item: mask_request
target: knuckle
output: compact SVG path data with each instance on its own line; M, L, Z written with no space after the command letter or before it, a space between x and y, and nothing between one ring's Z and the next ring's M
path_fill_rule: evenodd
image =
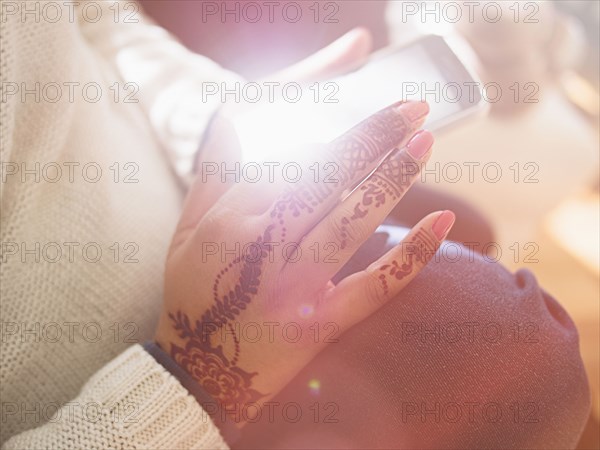
M342 160L341 160L339 152L336 152L334 148L330 145L326 145L322 150L318 162L322 166L329 164L333 164L338 167L342 164Z
M380 149L389 150L393 146L397 144L406 137L413 127L411 123L403 114L399 114L391 109L387 108L380 111L366 120L360 125L362 132L368 135L376 144Z
M368 168L383 155L381 150L371 136L366 132L360 129L355 129L332 142L330 150L334 155L340 167L340 172L344 173L346 179L351 180L356 176L364 171Z
M355 242L362 243L369 235L370 230L366 220L362 219L351 220L347 218L352 217L353 213L344 208L340 212L329 216L327 226L328 233L339 244L341 248L345 248L349 242Z
M384 302L385 298L381 285L381 283L376 273L368 271L364 281L364 293L366 300L372 304L380 304Z
M368 238L372 231L367 222L367 218L362 219L354 220L349 222L350 227L350 231L355 241L361 243Z
M399 187L405 187L411 184L415 181L421 170L421 167L419 163L413 160L406 150L400 150L402 151L397 151L389 158L383 162L378 170L378 173L390 180L394 180L396 185Z
M417 234L417 236L409 242L404 252L406 256L410 256L414 261L417 268L422 268L433 258L440 245L436 237L432 233L421 230Z
M341 223L338 217L329 216L327 220L326 228L327 232L327 239L331 239L335 242L341 244L345 242L349 239L349 232L345 226Z

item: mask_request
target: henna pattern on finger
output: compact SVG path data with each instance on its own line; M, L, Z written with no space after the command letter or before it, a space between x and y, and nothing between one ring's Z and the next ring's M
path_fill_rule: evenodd
M342 181L346 186L356 178L357 174L366 170L379 160L390 150L400 143L407 135L411 129L411 123L402 115L395 111L398 106L384 109L356 126L352 130L332 142L333 154L337 155L341 173L346 176Z
M281 230L281 242L285 241L289 226L288 222L297 219L304 214L313 214L318 206L330 200L334 194L341 195L343 190L353 188L360 181L360 175L366 176L368 169L372 167L390 150L400 143L411 130L412 124L402 115L394 110L401 104L399 103L393 107L387 108L375 114L329 144L333 161L337 166L336 183L328 183L302 182L298 187L287 189L275 203L270 213L271 218L275 219Z
M401 198L411 185L413 178L419 171L419 167L415 163L413 159L403 151L394 150L399 153L394 153L384 161L372 175L357 188L362 192L362 197L354 206L352 215L348 217L342 217L340 220L339 232L340 248L343 249L347 246L348 240L352 238L350 234L351 222L357 220L361 220L368 215L370 208L379 208L389 201L394 202ZM407 170L409 167L416 170Z
M413 238L408 243L402 243L403 249L402 255L405 259L401 263L394 259L390 263L382 265L378 270L384 272L378 275L385 296L389 295L389 285L388 278L394 279L398 281L403 279L412 274L418 265L424 265L428 262L438 249L441 244L427 233L420 228Z
M285 215L290 215L293 219L297 218L304 212L310 214L314 213L317 206L325 201L331 192L331 188L325 184L315 184L311 186L304 183L300 188L286 188L271 210L270 217L275 221L280 233L279 242L285 242L287 236L286 219Z

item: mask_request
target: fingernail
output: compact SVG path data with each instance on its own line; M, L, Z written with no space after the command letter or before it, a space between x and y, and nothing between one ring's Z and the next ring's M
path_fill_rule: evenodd
M453 225L455 221L456 217L452 211L446 210L437 218L432 227L433 232L439 241L442 241L446 236Z
M429 105L425 102L419 102L409 101L400 104L395 110L404 116L411 122L416 122L425 117L429 112Z
M421 160L428 152L431 148L433 144L434 140L433 135L429 131L421 130L414 135L406 145L407 151L415 160Z

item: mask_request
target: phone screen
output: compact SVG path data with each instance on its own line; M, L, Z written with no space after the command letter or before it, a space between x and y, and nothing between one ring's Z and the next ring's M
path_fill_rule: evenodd
M481 101L479 86L441 36L427 36L405 47L377 55L360 69L336 79L307 86L301 94L300 100L295 102L285 101L256 107L234 121L246 160L287 159L281 153L283 149L303 144L329 142L370 115L400 100L424 100L430 104L430 114L424 126L431 130L435 130L457 118Z
M465 80L448 80L448 74L441 73L444 67L436 63L443 54L437 59L425 45L416 44L404 48L370 63L358 71L338 80L340 103L345 105L347 116L352 116L356 122L388 105L396 99L415 100L424 100L430 104L430 112L425 126L437 123L461 111L465 107L460 97L467 92L461 92L461 86ZM474 101L479 97L474 96Z

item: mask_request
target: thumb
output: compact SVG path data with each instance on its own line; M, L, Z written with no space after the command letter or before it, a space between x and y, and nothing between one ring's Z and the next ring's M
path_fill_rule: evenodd
M276 74L269 76L269 78L281 81L311 82L329 79L341 75L359 67L365 62L372 48L372 36L366 28L355 28L324 48L295 64L284 69Z
M184 203L182 214L173 239L172 247L176 247L180 243L186 240L189 235L197 226L200 221L212 207L225 193L231 186L233 181L231 176L223 178L224 169L234 167L236 162L240 160L241 148L234 126L226 119L217 114L207 131L207 138L198 156L196 177L192 183Z

